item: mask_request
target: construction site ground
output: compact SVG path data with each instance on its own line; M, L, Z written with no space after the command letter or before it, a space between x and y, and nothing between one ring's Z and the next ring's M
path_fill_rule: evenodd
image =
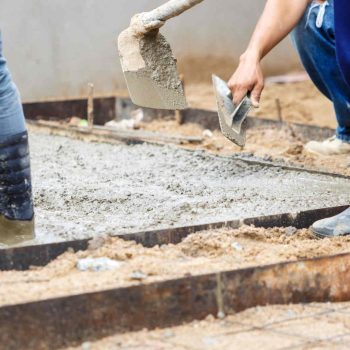
M237 230L227 229L204 231L190 235L177 245L156 246L152 248L146 248L132 241L125 241L118 238L98 237L91 241L89 249L75 253L70 251L62 255L45 267L33 267L27 271L6 271L0 272L1 285L0 306L15 304L110 289L155 282L184 277L283 262L301 260L350 252L350 237L319 240L314 238L308 229L298 230L291 227L267 229L245 226ZM120 263L119 267L110 271L95 272L91 271L82 271L77 268L79 260L87 258L103 258L111 259Z
M337 206L348 205L349 180L343 178L292 170L260 164L254 164L229 157L219 157L203 151L195 151L167 145L163 146L144 143L135 145L97 143L85 142L68 138L33 133L30 137L32 156L33 178L36 212L37 237L34 244L94 237L99 234L108 234L115 235L123 233L207 223Z
M225 138L220 131L214 131L212 135L204 134L205 138L202 144L190 147L200 148L218 154L224 154L241 153L279 161L283 161L300 166L348 175L350 175L349 165L350 159L349 155L325 156L320 156L312 154L306 152L303 146L306 142L295 132L292 126L288 125L262 126L248 130L246 146L242 149ZM278 100L281 108L282 120L286 122L320 126L330 128L336 128L336 120L332 105L314 86L311 81L307 81L285 84L267 84L261 100L261 105L259 109L252 111L251 116L277 120L279 116L276 100ZM146 130L156 131L169 134L175 133L190 136L203 136L204 128L197 124L186 124L180 125L174 120L155 120L149 123L144 123L140 126ZM216 109L212 87L208 84L201 85L190 86L186 88L190 105L195 108Z
M116 236L120 234L217 222L347 205L349 200L349 155L323 157L307 154L303 146L304 140L295 131L290 123L299 123L330 128L337 126L331 104L317 92L309 80L291 84L268 84L262 99L261 108L253 112L255 118L281 119L288 123L259 127L248 130L247 146L242 150L223 137L218 129L210 132L197 124L182 124L173 118L155 119L148 122L144 121L137 127L167 135L199 136L203 139L200 143L181 146L144 143L136 144L113 144L82 141L35 131L30 133L37 232L37 238L23 246L91 238L88 249L79 251L68 250L45 266L31 266L27 271L0 271L0 309L33 302L53 300L64 297L134 286L140 286L182 278L301 260L328 257L350 252L350 237L317 240L308 228L283 227L267 228L244 226L237 228L210 229L191 234L178 244L158 245L148 248L133 241L124 241ZM350 338L350 303L320 303L312 304L261 306L221 318L212 315L203 320L175 327L118 334L101 340L90 338L74 349L92 350L113 349L310 349L346 349ZM212 86L202 84L185 86L191 107L216 110ZM120 265L108 271L81 271L78 267L80 261L87 258L109 258ZM275 162L273 166L249 161L256 157ZM286 164L312 168L315 172L288 168ZM346 176L322 175L316 171L335 173ZM245 155L248 161L230 156L233 154Z
M292 305L256 307L226 318L221 321L209 315L204 321L196 321L190 324L171 328L137 332L109 337L96 342L87 342L78 347L66 349L67 350L102 350L109 349L114 350L121 349L136 350L143 349L152 350L156 349L163 350L201 350L205 349L218 350L238 350L242 349L257 350L263 349L276 350L313 350L330 349L343 350L348 349L350 337L350 303L331 304L326 303L322 304Z

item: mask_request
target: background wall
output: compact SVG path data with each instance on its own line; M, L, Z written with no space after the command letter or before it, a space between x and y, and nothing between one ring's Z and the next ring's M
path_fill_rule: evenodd
M75 97L86 94L86 86L89 81L94 82L98 95L109 94L125 87L117 55L116 40L118 33L128 26L130 18L133 14L151 9L165 1L154 0L0 0L0 27L3 33L4 49L17 85L20 87L24 101L34 101L60 97ZM216 72L226 78L234 69L237 59L245 47L264 4L266 0L206 0L203 4L169 23L163 31L172 45L175 54L179 60L180 68L186 75L186 81L195 81L210 80L211 73ZM297 68L298 60L288 39L265 60L264 65L266 72L271 74L280 73Z

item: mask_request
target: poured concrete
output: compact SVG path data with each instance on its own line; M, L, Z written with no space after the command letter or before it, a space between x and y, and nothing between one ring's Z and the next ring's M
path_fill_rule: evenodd
M84 238L103 233L116 234L125 232L217 221L272 214L348 204L350 193L350 182L344 179L267 167L258 165L249 165L245 162L227 158L216 157L202 152L192 152L168 146L144 145L130 146L86 143L61 137L31 134L31 144L38 242L44 242Z

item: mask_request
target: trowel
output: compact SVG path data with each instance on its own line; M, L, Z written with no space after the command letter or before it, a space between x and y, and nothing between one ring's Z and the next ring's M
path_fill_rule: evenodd
M177 16L205 0L171 0L166 3L155 10L135 15L132 19L129 27L120 34L118 40L118 44L119 54L123 71L132 101L137 105L144 107L159 109L179 110L187 108L187 104L182 83L177 70L176 60L169 45L164 36L159 33L159 29L164 25L167 20Z
M249 112L253 106L249 94L244 98L240 104L236 105L233 102L233 98L232 93L226 82L221 79L217 76L213 74L212 78L217 102L220 125L221 130L224 136L234 143L244 148L246 141L246 129L247 129L245 121Z

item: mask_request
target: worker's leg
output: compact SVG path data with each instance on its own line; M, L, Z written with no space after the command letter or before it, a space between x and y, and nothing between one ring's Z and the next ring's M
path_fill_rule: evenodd
M33 234L33 208L29 152L28 139L21 102L18 91L13 82L4 57L3 58L1 33L0 36L0 243L15 242L19 237L24 239Z
M338 123L336 138L329 140L323 143L311 143L311 146L321 147L318 153L328 154L345 153L350 152L350 89L345 80L337 60L335 40L334 19L334 9L333 0L330 0L321 5L315 2L311 4L300 22L293 32L292 37L305 68L318 89L333 102Z
M322 142L311 141L306 147L311 151L322 154L328 154L345 153L350 151L350 88L346 83L338 63L336 54L334 22L334 15L333 0L322 6L312 3L297 27L295 29L292 36L305 68L313 81L320 91L333 102L336 113L338 123L337 134L336 138ZM318 221L312 225L312 231L319 237L332 237L341 235L350 234L350 208L339 215L326 219Z

